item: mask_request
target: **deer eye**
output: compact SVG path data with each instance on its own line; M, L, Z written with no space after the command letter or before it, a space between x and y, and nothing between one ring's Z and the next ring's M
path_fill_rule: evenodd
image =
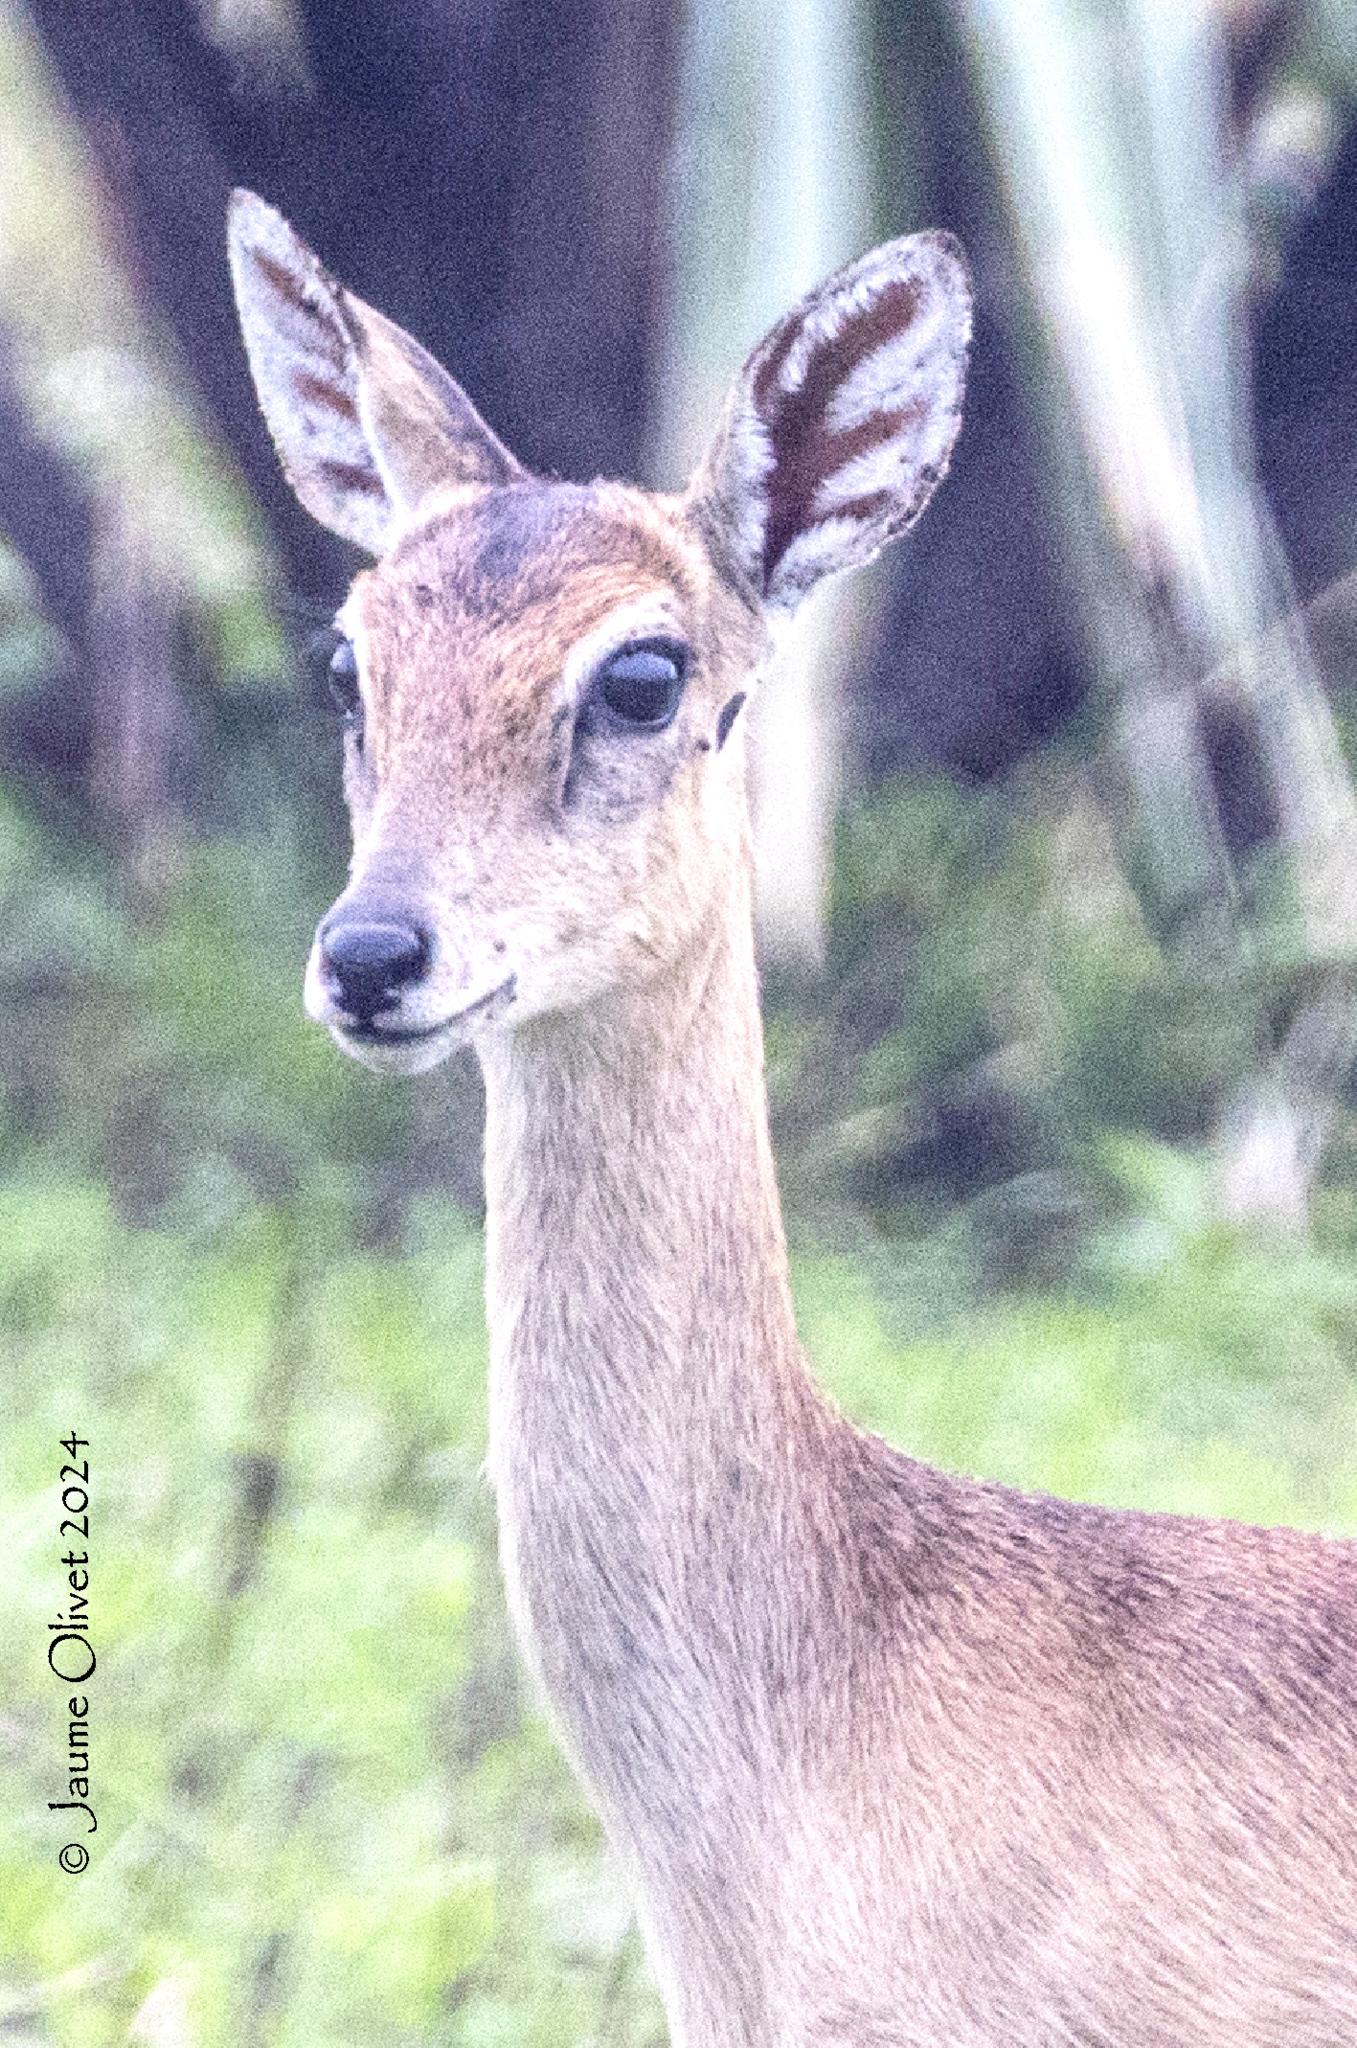
M328 684L332 698L343 714L346 727L352 732L360 745L362 740L362 706L357 655L352 642L346 638L341 638L331 654L327 669Z
M358 701L358 662L353 642L343 637L333 649L327 667L330 691L337 706L345 712L353 711Z
M659 731L671 721L680 701L688 667L688 650L682 643L661 638L631 643L608 656L596 673L589 693L591 703L600 706L612 724L633 731Z

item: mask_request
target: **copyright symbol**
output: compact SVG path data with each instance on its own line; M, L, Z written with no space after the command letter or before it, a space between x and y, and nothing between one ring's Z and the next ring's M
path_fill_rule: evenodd
M70 1874L80 1874L87 1868L90 1860L88 1850L80 1843L68 1843L59 1852L58 1861L63 1870Z

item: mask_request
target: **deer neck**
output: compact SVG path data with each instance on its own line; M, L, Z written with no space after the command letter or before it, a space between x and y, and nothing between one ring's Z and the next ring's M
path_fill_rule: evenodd
M713 1797L724 1797L753 1747L743 1723L767 1720L767 1703L748 1688L787 1690L786 1647L802 1643L798 1524L813 1518L817 1459L832 1422L807 1377L794 1337L785 1247L768 1137L747 873L738 872L722 924L677 974L573 1015L526 1026L486 1053L488 1301L492 1353L491 1452L508 1582L520 1627L579 1759L614 1815L648 1796L663 1801L662 1776L684 1773L689 1810L714 1757ZM701 1730L703 1755L685 1755L685 1734Z

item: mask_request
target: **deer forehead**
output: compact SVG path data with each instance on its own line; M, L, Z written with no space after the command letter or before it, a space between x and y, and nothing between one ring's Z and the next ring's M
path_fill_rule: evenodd
M424 505L380 565L360 578L346 615L373 647L397 648L438 639L491 652L513 648L521 669L542 676L558 670L571 645L610 607L657 589L672 594L674 627L698 632L710 601L714 570L674 504L624 486L525 483L471 493L455 492Z
M568 713L599 659L630 639L671 632L693 643L697 656L691 688L710 695L719 689L732 659L758 655L749 630L732 634L722 620L742 602L724 588L680 504L619 484L570 485L523 482L501 488L450 491L423 504L381 563L359 577L339 618L360 649L378 770L386 776L406 766L423 776L500 787L537 780Z

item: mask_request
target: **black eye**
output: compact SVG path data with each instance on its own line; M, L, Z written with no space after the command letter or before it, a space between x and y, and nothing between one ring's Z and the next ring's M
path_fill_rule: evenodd
M688 650L679 642L656 639L629 644L610 655L596 673L590 694L615 723L632 730L655 732L671 721L681 697L688 664Z

